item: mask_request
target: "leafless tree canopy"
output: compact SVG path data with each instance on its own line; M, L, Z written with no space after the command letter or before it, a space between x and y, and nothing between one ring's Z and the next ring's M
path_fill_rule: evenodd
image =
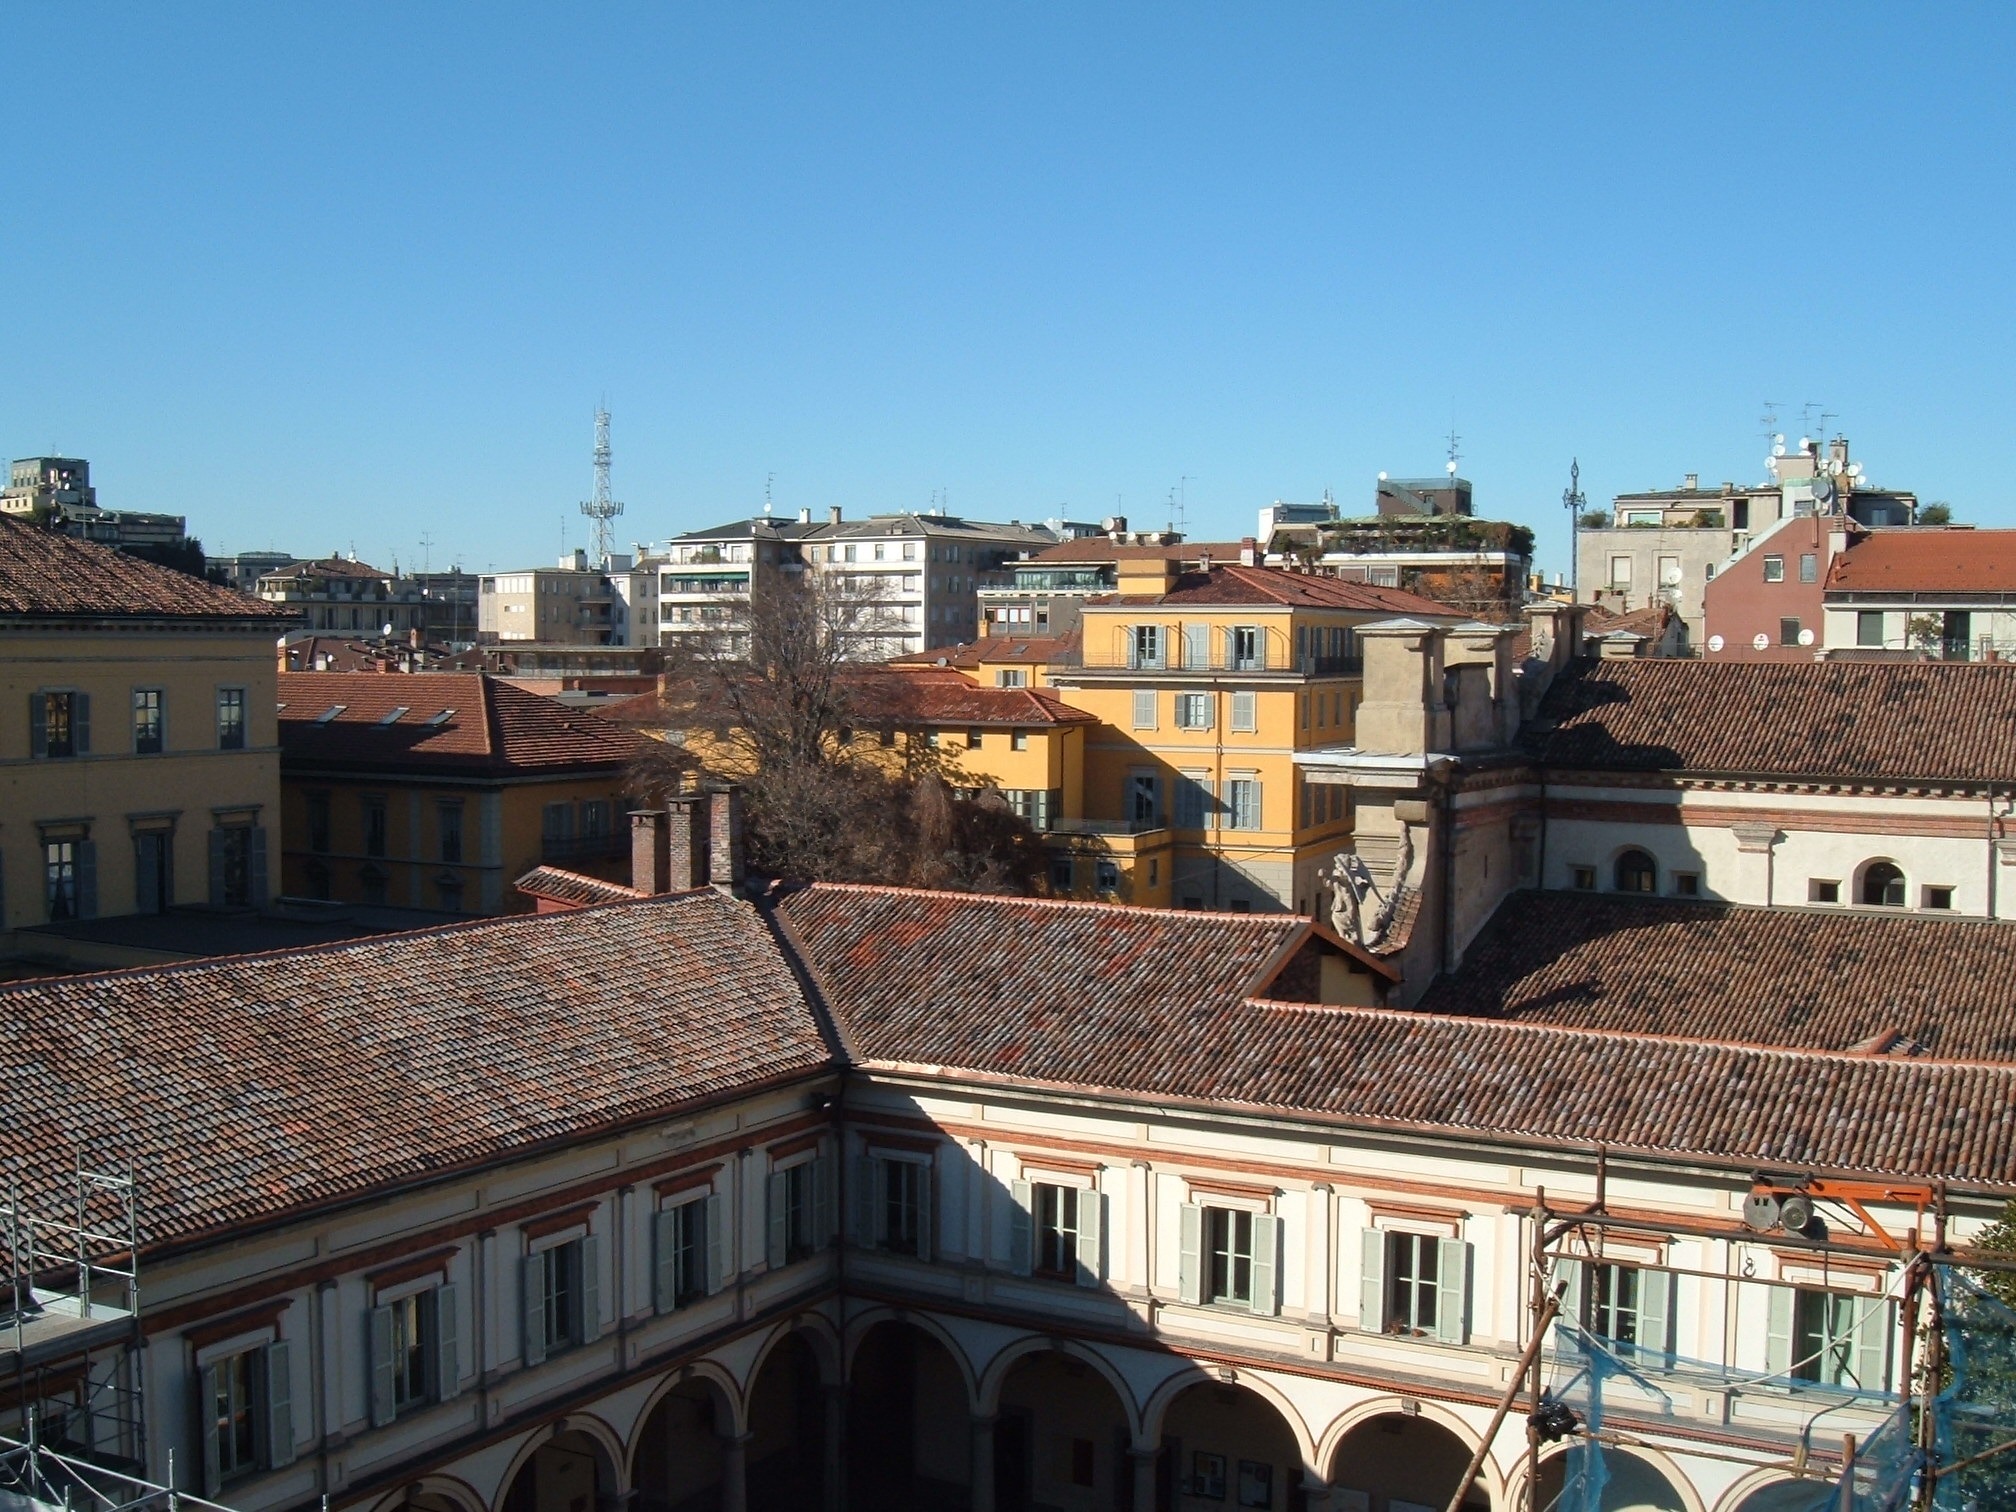
M807 572L804 582L759 583L745 615L667 648L662 700L664 725L698 736L689 747L652 741L634 776L639 794L658 798L693 777L735 779L747 790L750 864L780 877L996 891L1030 892L1043 864L1041 844L996 792L960 799L954 791L977 786L934 748L901 738L884 747L881 732L903 729L908 677L864 666L890 644L892 623L865 591ZM878 760L842 735L856 733Z

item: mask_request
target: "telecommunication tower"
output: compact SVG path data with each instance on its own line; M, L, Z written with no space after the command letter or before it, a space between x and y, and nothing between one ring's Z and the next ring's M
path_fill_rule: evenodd
M595 566L606 569L612 552L613 538L613 520L624 512L624 504L613 499L610 480L611 470L610 415L606 408L598 407L595 417L594 472L594 490L592 499L581 503L579 511L591 521Z

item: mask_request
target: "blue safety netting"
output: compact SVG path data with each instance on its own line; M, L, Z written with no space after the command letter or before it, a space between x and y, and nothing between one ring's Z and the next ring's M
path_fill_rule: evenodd
M1934 1403L1937 1464L1943 1468L1937 1478L1934 1506L1941 1512L1987 1512L2016 1507L2016 1449L1965 1465L1959 1463L2016 1440L2016 1313L1966 1272L1952 1265L1935 1265L1934 1278L1939 1293L1948 1366L1945 1381Z

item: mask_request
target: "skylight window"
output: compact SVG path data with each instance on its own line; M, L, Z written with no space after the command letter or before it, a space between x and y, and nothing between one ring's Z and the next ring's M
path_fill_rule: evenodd
M379 726L383 727L395 724L405 715L410 712L410 706L397 706L378 721Z
M317 717L316 724L326 724L338 718L346 709L347 705L337 704L332 706Z
M426 721L428 728L439 728L451 720L457 711L452 708L445 708Z

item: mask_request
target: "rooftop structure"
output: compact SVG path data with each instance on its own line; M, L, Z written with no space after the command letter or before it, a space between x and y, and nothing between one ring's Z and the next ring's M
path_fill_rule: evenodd
M0 515L34 518L67 535L118 548L170 549L181 546L186 536L186 518L166 514L103 510L98 504L96 490L89 482L89 464L85 459L49 456L15 459L10 465L8 486L0 492Z

